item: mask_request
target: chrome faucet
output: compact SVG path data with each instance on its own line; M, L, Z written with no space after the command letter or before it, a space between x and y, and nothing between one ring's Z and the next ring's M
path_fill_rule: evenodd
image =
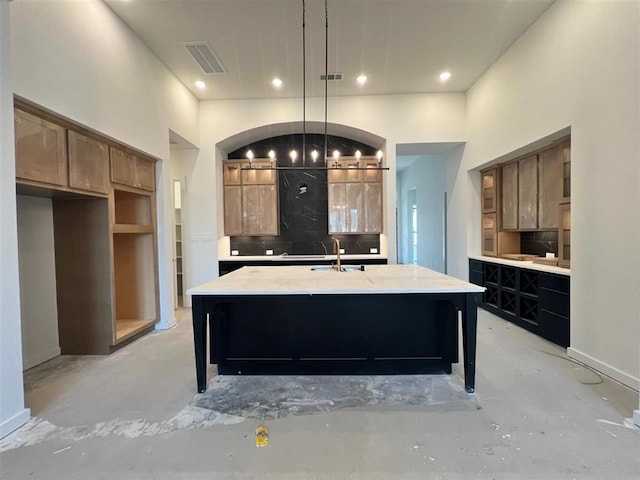
M335 269L339 272L343 271L342 270L341 266L340 247L340 242L338 238L332 237L333 242L334 244L334 248L337 258L337 263L332 267Z

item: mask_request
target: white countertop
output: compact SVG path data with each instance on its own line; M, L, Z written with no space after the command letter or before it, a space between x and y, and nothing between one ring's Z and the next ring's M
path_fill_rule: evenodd
M477 260L495 263L544 272L563 275L570 276L570 269L561 267L538 264L531 261L523 261L507 259L498 257L484 256L477 255L479 256L469 256L469 258Z
M364 271L338 272L334 270L312 271L311 266L296 266L263 267L245 267L186 291L188 295L280 295L303 294L366 294L421 293L461 293L484 292L484 288L453 277L448 276L423 267L412 265L367 265Z
M236 261L240 262L245 261L265 261L280 262L303 261L307 261L336 260L336 254L331 255L270 255L248 256L230 256L220 257L218 261ZM387 260L387 257L378 254L341 254L341 260L367 260L376 259Z

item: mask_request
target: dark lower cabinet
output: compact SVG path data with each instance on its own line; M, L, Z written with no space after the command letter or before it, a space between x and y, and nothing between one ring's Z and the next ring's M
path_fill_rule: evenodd
M570 340L570 277L566 276L478 260L469 259L469 282L486 287L480 307L563 347L568 347Z

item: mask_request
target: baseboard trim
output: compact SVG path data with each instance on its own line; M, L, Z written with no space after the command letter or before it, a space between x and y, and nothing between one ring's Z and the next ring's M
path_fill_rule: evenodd
M574 348L570 347L567 350L567 355L572 358L579 361L592 368L637 391L640 389L640 380L618 369L596 359Z
M47 361L60 355L61 355L61 350L59 346L48 349L49 350L38 352L36 354L23 359L23 371L29 369Z
M17 429L28 422L30 418L30 409L25 408L20 411L0 424L0 440Z

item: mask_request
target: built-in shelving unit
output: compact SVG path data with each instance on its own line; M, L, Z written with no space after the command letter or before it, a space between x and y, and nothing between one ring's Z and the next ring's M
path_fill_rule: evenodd
M113 239L115 322L114 346L119 343L153 326L157 319L154 208L153 195L147 192L135 192L118 187L113 189L113 223L112 227Z
M15 99L16 170L17 191L21 194L51 198L53 211L58 331L62 354L107 354L153 328L158 319L157 257L155 195L155 160L135 152L106 137L29 103Z

